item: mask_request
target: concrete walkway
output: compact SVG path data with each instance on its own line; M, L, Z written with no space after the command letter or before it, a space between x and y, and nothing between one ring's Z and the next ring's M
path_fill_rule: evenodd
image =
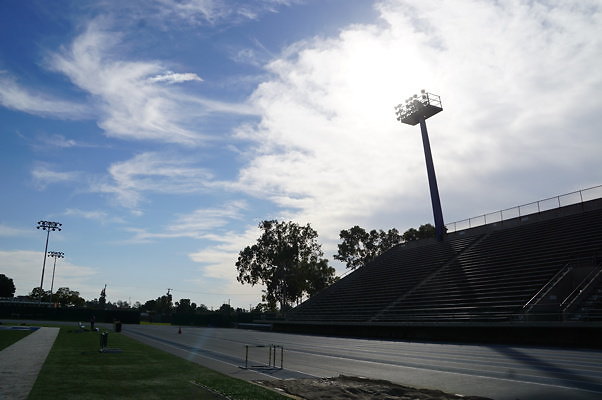
M0 399L12 399L19 400L27 398L36 380L40 370L45 361L50 350L59 332L59 328L42 327L24 338L1 351L0 352Z

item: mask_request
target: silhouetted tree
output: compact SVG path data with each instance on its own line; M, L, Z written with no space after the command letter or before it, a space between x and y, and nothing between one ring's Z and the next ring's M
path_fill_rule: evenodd
M34 287L28 296L31 300L35 300L50 301L50 291L45 291L41 289L39 288L41 287Z
M0 297L14 297L14 294L16 290L13 280L13 279L9 278L5 275L4 274L0 274Z
M408 242L423 239L431 238L435 237L435 227L429 223L422 225L417 229L413 228L408 229L402 236L404 241Z
M280 222L276 220L260 222L259 227L262 232L255 245L245 247L239 254L236 264L238 275L237 280L243 284L249 284L254 285L260 283L266 286L263 297L269 304L274 306L279 302L281 310L285 310L305 293L314 292L314 287L320 287L334 279L334 268L327 267L327 260L323 259L323 253L320 245L317 241L318 234L309 224L301 226L293 222Z
M53 301L58 302L62 306L82 306L85 304L85 300L80 296L78 291L71 290L67 287L61 287L52 295Z
M101 291L99 299L99 304L101 308L104 308L106 305L106 283L104 287Z
M346 263L347 268L355 269L366 264L390 248L402 242L402 237L394 227L388 231L378 230L372 230L368 233L362 228L356 225L347 230L342 230L339 235L342 241L338 246L338 253L334 255L335 259L342 261Z
M178 312L186 313L190 313L195 311L197 307L195 303L191 303L191 299L180 299L180 301L175 303L175 311Z

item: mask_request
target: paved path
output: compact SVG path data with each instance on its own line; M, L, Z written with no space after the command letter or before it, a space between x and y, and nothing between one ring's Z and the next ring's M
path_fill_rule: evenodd
M59 328L42 327L24 338L1 351L0 352L0 399L9 399L18 400L27 398L36 380L40 370L59 332Z
M177 334L177 327L124 325L124 333L177 355L229 374L252 373L236 367L244 362L244 344L279 344L285 347L284 369L271 372L268 376L273 379L284 379L303 376L330 377L342 374L389 380L399 384L443 390L447 392L490 397L499 400L595 400L602 399L602 351L598 350L520 346L471 345L352 339L239 330L183 327L182 334ZM266 362L265 350L257 349L254 354L255 360ZM251 379L264 379L268 377L264 371L253 371L261 378L251 377ZM243 379L250 379L245 376L237 376Z

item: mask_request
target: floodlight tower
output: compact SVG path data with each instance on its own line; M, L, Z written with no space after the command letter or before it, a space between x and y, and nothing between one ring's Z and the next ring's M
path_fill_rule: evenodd
M47 221L38 221L38 226L35 228L45 230L47 231L47 235L45 247L44 256L43 266L41 279L40 290L40 302L42 301L43 295L43 284L45 269L46 257L48 250L47 251L48 245L49 235L50 231L61 231L60 227L62 224L57 222Z
M56 263L56 259L59 258L64 258L64 252L51 251L49 253L48 251L48 256L52 257L54 258L54 262L51 286L50 297L52 303L53 286L55 273Z
M422 90L420 95L415 94L406 100L404 104L400 104L395 107L397 119L400 122L414 126L420 124L421 131L427 169L431 199L435 223L435 231L437 240L442 241L444 232L444 224L440 200L428 135L426 124L426 119L442 111L440 96L432 94Z

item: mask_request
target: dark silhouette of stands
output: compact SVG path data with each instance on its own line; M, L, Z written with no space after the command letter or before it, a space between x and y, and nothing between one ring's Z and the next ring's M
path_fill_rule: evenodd
M391 324L413 321L505 321L570 319L575 320L602 320L602 279L600 259L602 247L602 202L596 200L532 215L451 234L442 242L428 240L396 246L297 307L286 317L290 322Z

